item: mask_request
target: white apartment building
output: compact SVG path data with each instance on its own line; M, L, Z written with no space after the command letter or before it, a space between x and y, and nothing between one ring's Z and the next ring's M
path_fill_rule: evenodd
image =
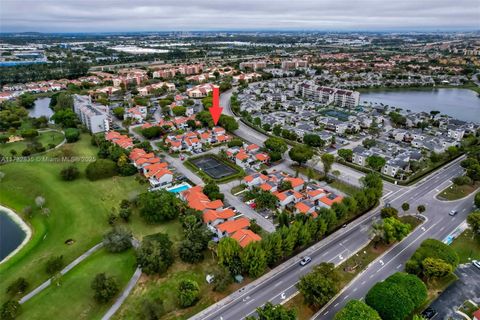
M310 81L307 81L296 85L295 91L303 97L311 99L319 102L325 105L332 104L339 107L350 108L354 108L359 104L360 98L360 93L356 91L347 90L320 86Z
M107 107L97 104L93 104L89 96L74 95L74 111L79 117L81 121L87 128L91 133L106 132L110 130L109 122L109 118L107 110Z

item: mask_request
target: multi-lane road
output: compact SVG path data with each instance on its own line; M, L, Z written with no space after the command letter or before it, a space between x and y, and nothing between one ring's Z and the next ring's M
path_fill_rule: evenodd
M427 238L434 238L442 240L462 223L473 205L473 196L458 201L444 202L436 199L436 195L444 188L451 184L451 179L461 174L462 170L459 164L460 158L431 174L411 187L399 187L388 183L382 201L398 208L405 202L409 203L413 213L417 205L422 204L426 206L427 210L424 214L426 221L406 238L372 263L323 309L315 315L315 319L329 319L351 299L359 299L363 297L373 284L384 279L394 272L402 269L405 262L422 241ZM305 251L289 260L255 281L196 315L191 319L241 319L254 313L256 308L263 305L269 301L275 304L281 303L297 293L296 285L301 277L310 271L316 265L322 262L331 262L337 265L341 263L350 256L354 254L369 242L369 230L372 223L379 219L379 207L326 238ZM267 137L240 122L240 127L236 134L254 143L261 145ZM309 255L312 259L312 263L304 267L297 265L301 255ZM221 103L225 108L227 115L230 111L228 107L229 102L224 95ZM454 217L447 215L452 210L456 210L460 213Z

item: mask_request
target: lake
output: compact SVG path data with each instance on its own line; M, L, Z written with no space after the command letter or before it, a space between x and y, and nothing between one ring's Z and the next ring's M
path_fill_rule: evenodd
M22 243L26 236L25 232L19 225L15 223L9 215L4 211L0 208L0 261L6 257L13 251Z
M35 104L33 108L29 110L29 116L32 117L39 118L37 117L46 116L49 120L53 113L52 109L50 109L49 105L51 98L45 97L43 98L39 98L35 100Z
M398 107L415 112L437 110L444 114L460 120L480 122L480 99L477 93L471 90L466 89L448 88L441 88L437 89L415 90L401 89L389 91L373 91L361 93L360 102L364 104L364 101L375 103L381 103L393 107Z

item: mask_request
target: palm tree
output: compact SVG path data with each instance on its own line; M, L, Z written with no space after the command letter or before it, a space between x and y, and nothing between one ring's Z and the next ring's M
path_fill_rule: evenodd
M383 240L384 236L384 232L383 225L380 221L380 223L376 223L372 224L370 231L369 229L369 234L370 238L374 243L374 248L375 250L379 242Z

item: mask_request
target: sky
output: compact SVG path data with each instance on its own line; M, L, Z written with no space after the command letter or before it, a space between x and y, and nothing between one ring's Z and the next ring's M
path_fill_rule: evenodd
M399 30L480 30L480 0L292 0L243 0L239 1L219 0L0 0L0 32L116 32L161 31L224 30L324 30L328 31Z

